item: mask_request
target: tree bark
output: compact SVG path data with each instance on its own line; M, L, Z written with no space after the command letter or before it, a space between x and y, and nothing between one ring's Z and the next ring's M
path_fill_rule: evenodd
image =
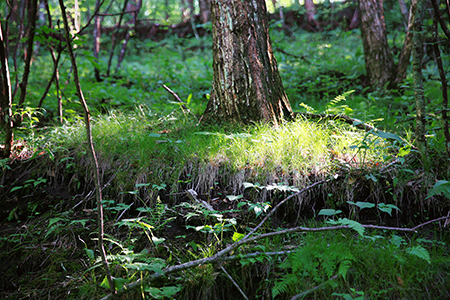
M422 65L423 52L422 37L422 18L419 12L416 18L414 24L413 49L413 77L415 97L416 111L416 128L415 133L417 146L421 153L424 158L426 157L426 140L425 136L426 132L425 113L426 115L425 107L424 90L423 86ZM418 7L423 6L423 4L418 4ZM423 0L418 0L418 2L423 2Z
M450 159L450 141L449 122L447 114L448 108L448 88L446 76L442 60L438 43L438 27L437 20L438 16L435 14L433 21L434 25L433 40L433 50L435 55L436 65L437 65L441 81L442 93L442 114L443 126L447 156Z
M32 0L31 5L31 10L29 13L29 31L27 45L27 53L25 61L24 71L22 81L19 86L20 86L21 92L18 107L21 108L25 100L28 81L30 71L32 54L33 54L34 38L36 29L37 7L37 0Z
M411 2L408 22L407 31L405 39L397 68L397 73L395 81L397 85L401 84L405 80L408 66L410 65L410 61L412 49L413 30L414 24L415 19L417 11L417 0L411 0Z
M316 7L313 1L314 0L304 0L304 4L306 11L307 22L318 30L321 31L323 31L322 30L317 20L316 19Z
M112 36L112 43L109 60L108 61L107 71L106 76L109 77L110 75L110 70L112 62L112 57L113 59L116 44L116 40L120 30L123 18L127 10L128 0L125 0L124 3L122 10L122 14L119 16L119 20L115 31Z
M140 0L137 4L135 0L132 0L132 1L128 3L127 10L128 11L135 11L132 15L132 20L127 24L133 24L133 30L137 29L136 28L137 17L140 10L142 6L142 0ZM131 36L130 30L128 30L125 38L122 44L121 52L120 52L115 72L117 73L125 56L126 51L129 40Z
M383 0L359 0L359 7L361 24L360 24L363 43L365 62L365 66L368 78L371 85L377 88L381 88L392 81L394 66L393 58L388 45L386 30L383 13Z
M1 23L0 24L0 65L1 69L0 76L0 128L4 128L5 132L5 144L2 153L2 158L7 158L10 156L13 143L14 139L13 124L12 113L12 99L10 77L9 72L8 63L4 41L2 30Z
M404 23L406 31L407 29L408 31L409 18L410 14L406 4L404 0L398 0L398 1L403 18Z
M245 1L235 0L212 0L211 5L213 32L213 79L211 97L204 114L205 120L215 122L230 121L248 123L262 121L278 124L285 117L291 117L293 113L290 104L283 87L272 48L268 30L268 22L266 5L264 0Z
M201 21L203 24L208 22L209 20L210 22L210 1L208 0L199 0L200 16Z
M101 16L97 15L94 18L94 28L93 32L94 38L93 55L96 59L97 63L98 61L99 54L100 48L100 42L101 30L100 17ZM94 67L94 75L97 82L103 81L102 80L100 76L100 70L96 67ZM96 0L96 10L99 10L98 9L101 4L100 5L100 0Z

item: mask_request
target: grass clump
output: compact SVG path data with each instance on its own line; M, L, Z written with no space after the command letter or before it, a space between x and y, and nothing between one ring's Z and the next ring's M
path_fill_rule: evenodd
M156 180L164 182L176 182L186 165L191 164L197 165L201 171L207 165L224 168L231 174L249 169L248 175L253 176L255 180L268 180L263 177L288 181L293 172L304 175L318 175L334 169L339 162L346 163L355 167L373 161L382 161L386 150L374 143L367 143L368 136L352 127L333 121L319 123L300 119L274 127L264 124L242 127L231 125L218 127L198 125L195 119L176 112L163 116L158 116L144 106L140 106L133 112L126 113L115 111L93 118L93 132L95 147L103 164L109 164L111 168L105 169L127 169L127 166L133 166L134 172L147 172L164 169ZM84 145L85 130L82 121L54 128L46 148L59 147L81 151L80 145ZM364 149L359 146L364 138L366 141ZM379 145L384 144L378 139Z

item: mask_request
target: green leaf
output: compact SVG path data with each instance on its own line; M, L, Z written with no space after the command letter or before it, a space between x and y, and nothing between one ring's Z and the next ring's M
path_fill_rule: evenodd
M233 196L235 195L227 195L226 198L227 198L232 201L233 201L243 198L243 195Z
M191 92L186 100L186 104L189 105L191 103L193 95Z
M318 214L318 215L331 216L336 215L342 212L341 210L327 209L322 209Z
M419 245L418 246L410 247L404 250L408 253L412 255L414 255L426 261L430 264L431 263L430 256L429 252L423 247Z
M375 207L375 204L374 203L366 202L357 202L355 203L351 201L347 201L347 203L358 206L361 209L367 208L371 208Z
M95 258L94 251L90 249L87 249L86 247L85 251L87 255L89 258L89 259L94 260Z
M400 209L394 205L393 204L389 204L379 203L378 205L378 209L381 211L388 213L390 215L391 215L392 209L396 209L396 210L400 211Z
M156 246L157 246L162 243L167 239L163 238L160 238L152 236L154 237L151 238L153 242L155 245Z
M151 133L147 136L149 137L153 137L157 138L161 137L161 134L155 133Z
M326 222L332 225L346 225L357 232L363 237L364 235L365 228L359 223L355 221L345 218L343 219L339 218L337 221L331 220L330 220Z
M54 218L50 218L49 221L49 227L58 222L63 219L61 218L58 217Z
M10 191L10 192L14 192L15 191L23 188L23 186L15 186L17 187L13 187Z
M429 198L435 195L442 195L450 199L450 181L442 180L438 180L440 181L437 181L429 193L427 198Z
M372 134L374 134L376 136L386 139L391 139L401 142L399 143L403 143L403 141L397 134L381 131L373 131Z
M159 299L163 299L168 298L170 299L181 290L181 285L177 285L179 286L170 286L158 288L154 287L146 287L145 286L144 291L150 294L152 298Z
M243 182L244 189L256 187L259 187L251 183L247 182Z
M406 146L401 148L400 148L397 155L400 157L402 157L407 155L411 152L411 148L410 146Z
M143 187L147 187L152 183L139 183L135 185L136 188Z
M366 179L371 179L373 182L377 182L379 180L372 174L369 174L365 175Z
M234 231L232 239L235 243L236 242L242 239L245 235L241 233L235 232Z

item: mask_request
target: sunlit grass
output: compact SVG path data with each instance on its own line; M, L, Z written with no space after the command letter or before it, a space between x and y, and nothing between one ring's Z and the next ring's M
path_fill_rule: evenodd
M172 166L181 166L189 162L225 165L237 171L246 168L262 169L266 173L281 172L285 173L298 172L305 174L315 174L327 172L340 161L355 166L361 163L361 155L365 155L366 161L381 161L385 150L375 143L366 150L359 152L357 146L364 138L364 133L336 121L319 123L300 119L275 127L264 124L257 124L243 127L234 125L215 127L196 126L196 120L177 112L162 117L155 114L145 107L142 106L132 113L124 113L116 111L93 119L93 135L96 149L102 159L109 161L122 162L123 164L134 163L143 168L151 168L153 164ZM69 149L78 148L84 144L85 129L82 121L54 128L50 139L52 144Z

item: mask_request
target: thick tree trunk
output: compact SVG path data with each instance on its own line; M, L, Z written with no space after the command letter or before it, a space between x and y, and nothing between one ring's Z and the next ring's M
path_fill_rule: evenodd
M383 0L359 0L359 8L364 52L365 60L365 68L371 85L377 88L381 88L386 84L392 81L394 66L393 58L388 44L384 19L383 12Z
M277 63L273 53L268 30L268 22L266 5L264 0L245 1L235 0L212 0L211 6L213 29L213 68L214 72L211 97L204 115L206 120L219 122L227 120L246 123L262 121L271 122L277 125L285 116L292 117L292 111L289 101L285 93L277 67Z

